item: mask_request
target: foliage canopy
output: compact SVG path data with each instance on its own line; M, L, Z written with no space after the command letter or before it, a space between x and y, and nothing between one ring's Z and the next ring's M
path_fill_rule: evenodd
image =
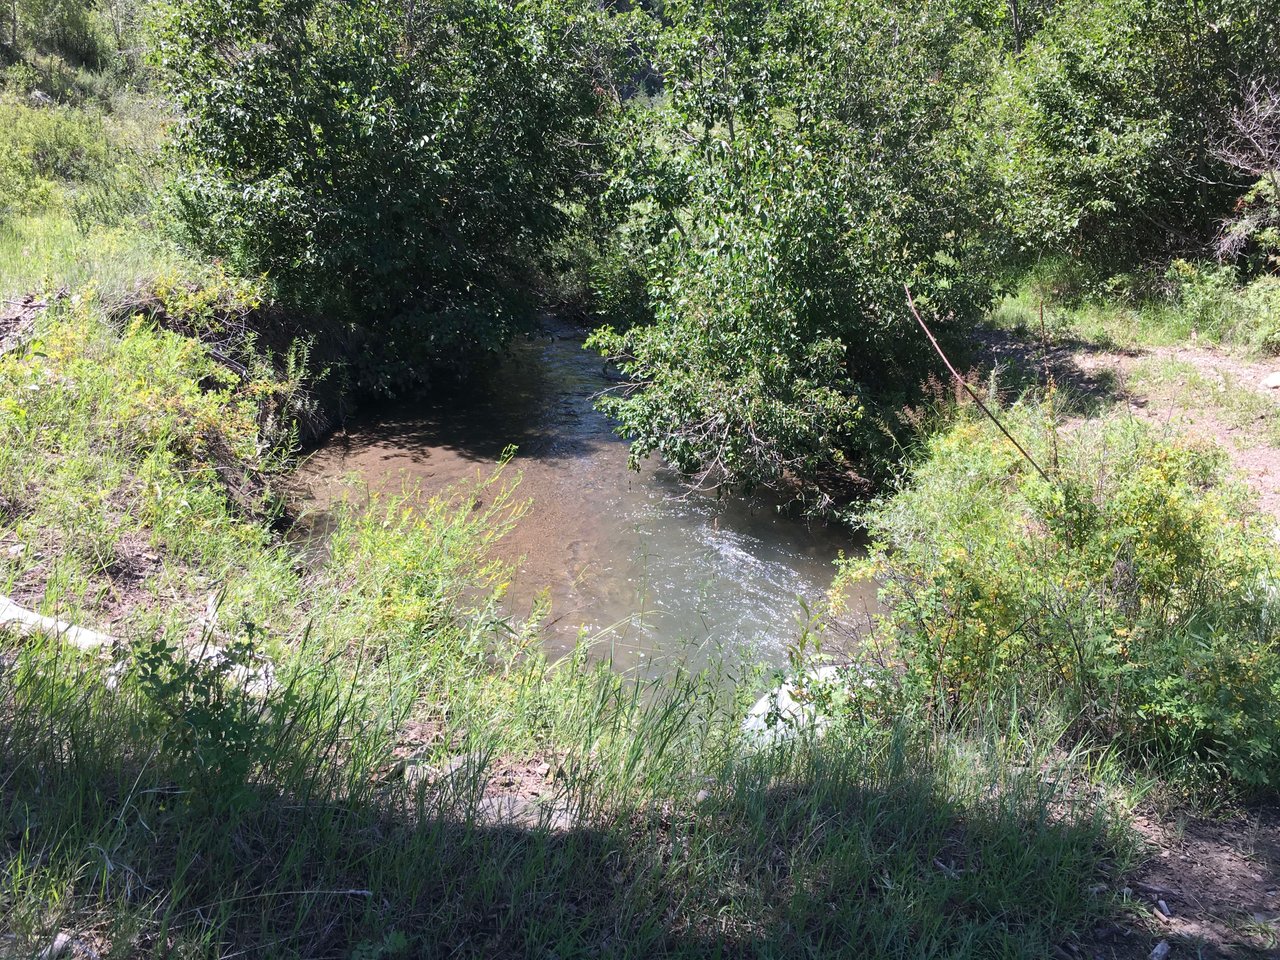
M346 319L345 352L366 358L356 368L361 387L387 392L427 381L433 366L503 343L529 314L531 269L548 243L564 231L572 205L588 201L607 150L600 131L615 107L608 57L591 25L601 19L587 5L463 0L343 3L332 0L175 0L159 34L158 56L184 116L176 146L186 170L175 191L178 218L195 245L249 272L268 274L285 300Z

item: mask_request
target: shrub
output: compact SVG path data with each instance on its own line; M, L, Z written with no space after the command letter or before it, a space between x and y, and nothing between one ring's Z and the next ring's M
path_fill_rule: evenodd
M820 490L875 474L885 441L873 412L886 398L910 392L930 369L931 357L907 310L902 284L910 280L919 297L960 328L990 296L983 265L982 191L968 164L964 86L982 74L981 44L960 22L931 14L810 0L800 3L683 4L667 8L675 22L660 46L661 69L669 80L667 97L636 116L651 151L619 183L645 215L661 222L642 261L655 321L622 330L606 326L592 341L638 383L637 390L605 400L605 408L620 421L638 458L656 451L683 471L708 481L796 487L822 501Z
M285 301L338 314L352 325L344 334L346 352L357 359L358 385L385 393L429 380L432 368L502 344L529 316L530 274L544 250L571 224L570 210L591 191L604 148L599 127L610 116L608 45L594 29L603 17L593 7L545 3L511 5L497 0L447 0L415 13L414 2L299 0L245 4L228 0L182 0L172 5L157 47L169 86L186 116L176 146L185 169L175 186L176 213L192 243L250 273L269 273Z
M1203 336L1211 340L1239 343L1260 351L1273 353L1280 349L1280 278L1264 275L1241 287L1237 268L1228 265L1192 263L1176 259L1167 270L1166 280L1171 288L1171 295L1165 303L1151 303L1144 306L1144 320L1177 329L1185 335Z
M1280 276L1263 276L1250 283L1240 294L1249 342L1255 347L1273 355L1280 354Z
M112 153L101 118L86 112L61 107L39 108L0 98L0 125L6 132L0 143L0 222L18 215L32 212L53 202L63 192L63 184L69 181L83 181L107 174Z
M989 700L1057 704L1077 715L1080 729L1117 744L1134 756L1150 754L1207 783L1223 775L1242 787L1280 786L1280 621L1276 620L1277 547L1216 449L1160 438L1135 422L1115 418L1056 433L1046 408L1028 404L1009 412L1009 424L1051 473L1047 483L990 424L965 417L930 442L927 459L915 469L910 482L871 514L872 560L849 572L874 570L884 577L884 631L901 656L908 686L934 710Z

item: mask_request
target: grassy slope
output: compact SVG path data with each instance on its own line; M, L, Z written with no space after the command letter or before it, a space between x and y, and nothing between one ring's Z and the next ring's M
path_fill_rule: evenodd
M538 654L537 629L499 614L505 573L487 549L520 512L503 476L485 490L397 500L342 517L322 560L310 565L268 528L270 491L236 479L277 470L279 435L264 433L260 411L284 386L265 367L245 377L212 360L207 344L118 309L137 281L183 291L170 305L195 330L217 321L208 304L247 295L205 269L183 263L139 221L74 226L60 200L9 222L0 236L0 289L71 294L40 313L23 346L0 357L0 561L5 590L30 606L116 633L125 643L102 657L73 655L53 642L5 637L0 682L1 929L19 955L38 952L63 930L102 956L850 956L1042 957L1114 908L1093 886L1117 876L1128 847L1097 804L1064 790L1080 757L1060 758L1053 735L1030 742L1009 734L937 739L927 728L845 722L822 741L754 752L736 734L742 704L700 678L678 677L638 690L580 654L551 666ZM518 792L488 773L514 771L541 822L494 823L493 804ZM271 659L278 683L263 701L233 682L237 666L258 666ZM227 651L223 660L194 658L211 641Z

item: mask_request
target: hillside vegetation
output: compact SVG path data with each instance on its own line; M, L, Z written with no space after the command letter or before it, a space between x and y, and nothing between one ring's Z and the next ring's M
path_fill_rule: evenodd
M19 957L1114 957L1267 955L1278 946L1280 599L1273 468L1280 473L1274 373L1280 335L1280 19L1266 0L929 0L655 0L637 3L465 0L12 0L0 14L0 765L0 955ZM826 598L810 598L783 671L718 669L642 682L615 672L588 635L559 660L542 649L544 608L514 609L497 547L526 509L512 463L457 489L352 498L303 535L290 474L305 446L359 407L430 394L454 397L549 310L584 319L591 346L624 375L599 402L640 459L663 458L690 484L728 497L768 488L792 508L861 529ZM1210 818L1248 825L1209 889L1159 886L1147 846L1160 831L1195 837ZM823 650L848 583L871 576L882 586L872 628L836 670ZM744 720L755 697L777 683L800 705Z

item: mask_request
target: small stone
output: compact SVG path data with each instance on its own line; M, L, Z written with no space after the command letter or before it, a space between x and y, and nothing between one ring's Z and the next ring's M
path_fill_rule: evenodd
M695 803L700 805L706 802L711 796L710 791L706 789L701 789L695 796Z
M1167 904L1162 898L1156 904L1158 911L1166 917L1172 917L1172 913Z
M539 765L538 766L535 771L537 775L545 778L551 773L551 767L549 763L544 762Z
M1171 947L1167 941L1161 940L1152 950L1149 955L1149 960L1166 960L1171 951Z
M10 557L16 559L20 558L25 554L26 548L25 544L17 544L7 548L7 552Z
M1261 383L1262 387L1268 389L1280 389L1280 370L1265 377Z
M576 827L576 818L565 804L542 804L511 795L498 795L481 799L475 809L476 823L487 826L504 826L531 829L544 827L554 832L564 832Z
M39 960L56 960L66 954L72 946L73 938L69 933L62 931L57 934L52 943L38 955Z

